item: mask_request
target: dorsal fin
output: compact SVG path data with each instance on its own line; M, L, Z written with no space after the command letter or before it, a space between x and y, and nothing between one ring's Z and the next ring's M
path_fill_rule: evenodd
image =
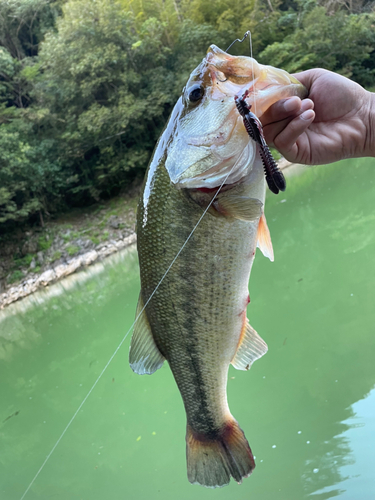
M236 369L243 370L247 370L251 368L252 363L258 359L266 353L268 349L267 345L264 341L251 326L247 318L245 318L240 342L235 355L231 362L231 363Z
M161 367L165 359L157 347L152 334L151 328L145 310L142 311L143 307L143 301L140 294L137 306L136 317L142 312L135 325L130 347L129 360L130 365L133 371L138 374L151 374Z
M257 236L257 245L260 249L264 256L268 257L272 263L274 260L274 255L272 243L269 231L264 213L263 213L259 221L258 231Z

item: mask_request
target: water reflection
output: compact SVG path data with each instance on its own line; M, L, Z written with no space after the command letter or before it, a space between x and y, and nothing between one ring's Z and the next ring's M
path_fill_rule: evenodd
M339 494L342 500L346 500L360 498L365 500L374 498L375 492L375 480L373 472L374 462L369 457L373 456L372 447L373 439L370 437L375 435L375 390L373 389L365 398L353 404L351 408L351 416L344 422L346 429L342 434L334 439L339 439L345 443L350 454L350 458L340 465L340 480L322 488L314 492L313 498L330 498ZM337 457L330 457L334 464L338 464Z
M30 349L32 345L40 339L40 332L44 328L39 324L47 319L57 321L65 314L69 319L69 312L80 304L86 310L91 307L102 308L111 300L114 293L126 287L130 279L137 275L137 263L136 246L132 246L110 256L103 262L99 262L78 273L70 275L63 280L54 284L10 305L5 309L0 311L0 360L10 359L15 346Z
M127 358L129 339L115 358L31 489L25 499L99 500L131 498L176 499L234 499L288 500L342 498L368 500L374 498L373 476L375 425L375 406L373 361L375 352L373 292L373 260L375 253L375 236L368 230L358 246L354 246L372 211L375 187L372 161L359 161L304 172L303 176L291 178L283 198L269 196L267 216L275 250L275 263L271 264L259 254L256 259L250 285L251 302L249 320L269 345L269 352L247 373L230 370L228 385L230 407L248 437L256 457L257 467L253 475L242 484L214 491L192 486L187 482L185 468L185 417L181 400L168 367L149 377L136 376L128 367ZM26 488L133 321L139 286L136 253L131 253L96 272L91 267L86 279L69 286L51 288L50 295L35 295L29 304L20 302L0 318L0 499L19 500ZM358 169L364 181L353 185L352 176Z

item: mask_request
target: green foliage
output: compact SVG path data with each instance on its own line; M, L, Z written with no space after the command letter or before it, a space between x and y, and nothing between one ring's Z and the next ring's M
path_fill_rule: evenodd
M16 127L11 127L1 124L0 130L0 224L10 220L16 220L25 219L40 209L41 205L38 195L42 186L38 183L39 179L43 183L40 173L29 157L30 145L22 139L20 133Z
M62 254L60 251L56 251L56 253L55 251L51 259L52 262L57 260L61 258Z
M48 238L46 234L42 235L38 238L38 246L39 250L43 251L48 250L51 246L53 241L52 238Z
M31 254L28 254L22 258L14 258L14 265L16 268L23 267L29 267L35 255Z
M23 275L22 271L17 270L13 272L12 273L8 279L9 280L7 280L9 284L13 283L20 280L24 277L24 273Z
M69 256L72 256L77 253L80 249L78 246L73 245L69 245L66 250Z
M357 81L363 85L371 84L374 80L375 66L369 68L366 64L375 48L375 14L356 14L348 15L341 11L332 16L328 15L325 7L316 5L310 0L306 2L302 2L300 16L294 18L295 30L282 41L271 44L258 56L261 62L283 68L292 73L305 70L314 67L321 67L339 72ZM281 23L284 16L279 19Z
M319 66L339 72L367 86L373 86L375 79L375 15L371 0L344 1L340 0L252 0L178 0L11 0L0 2L0 232L26 221L43 224L44 219L54 213L73 206L84 206L115 195L144 172L157 139L190 73L201 60L210 43L225 48L236 38L251 28L254 55L260 62L280 67L292 72ZM231 49L231 53L248 53L248 46L237 44ZM45 240L38 248L47 249L49 243Z
M100 243L100 239L96 236L92 235L94 236L90 236L89 238L92 242L94 245L98 245Z

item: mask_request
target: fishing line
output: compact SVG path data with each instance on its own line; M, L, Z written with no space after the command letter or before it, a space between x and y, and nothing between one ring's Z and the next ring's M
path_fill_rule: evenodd
M199 219L195 226L174 258L152 293L146 302L144 306L123 338L114 352L99 375L89 391L82 401L49 453L34 477L20 499L23 500L30 489L50 458L81 409L93 391L124 342L131 331L134 327L138 320L165 278L175 262L183 250L207 212L224 185L234 168L235 162L231 169L224 179L217 191Z
M254 108L255 114L257 114L256 105L255 84L254 85L255 80L254 73L254 63L252 45L252 37L251 32L249 29L244 35L242 39L238 39L234 40L226 50L226 52L237 42L242 43L248 36L249 38L250 56L252 61L252 65L253 83L253 90L254 104Z
M257 115L256 101L255 88L255 84L254 67L254 63L252 45L252 37L250 29L247 33L248 33L249 37L250 52L250 56L252 60L252 65L253 83L253 89L254 107L255 115Z

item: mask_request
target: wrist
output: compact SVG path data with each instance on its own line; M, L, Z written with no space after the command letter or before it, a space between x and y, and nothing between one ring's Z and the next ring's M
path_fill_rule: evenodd
M375 157L375 93L368 92L369 95L367 111L366 128L366 137L364 151L364 156L368 156Z

